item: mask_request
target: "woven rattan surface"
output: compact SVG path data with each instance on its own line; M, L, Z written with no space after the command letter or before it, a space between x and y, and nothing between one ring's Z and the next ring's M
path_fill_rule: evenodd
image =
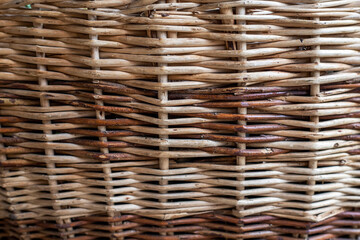
M360 14L360 3L355 0L276 0L272 1L164 0L105 0L83 1L49 0L0 0L0 218L15 229L23 229L26 238L33 234L37 238L91 239L103 234L108 238L129 239L242 239L242 230L212 219L211 214L219 211L221 216L237 219L260 217L326 224L336 215L360 206L359 118ZM354 238L359 232L347 230L351 224L358 225L357 221L335 220L330 232L294 230L283 223L269 230L266 221L261 222L254 234L265 233L251 238L303 239L314 233L324 233L323 239L337 237ZM181 219L190 219L190 231L186 225ZM160 232L162 224L174 226ZM160 236L148 238L158 228ZM19 232L14 235L17 239L23 237Z
M71 224L59 224L49 221L39 221L35 220L21 221L5 220L2 225L6 230L0 239L6 239L5 235L11 239L64 239L79 240L102 239L119 239L158 240L233 239L299 240L305 239L316 240L327 240L334 239L339 240L352 239L356 239L360 236L360 232L358 228L360 225L360 217L359 212L350 211L344 212L338 215L316 223L297 221L270 216L254 216L242 218L241 219L232 217L230 212L226 212L209 213L171 220L157 220L149 218L145 218L138 215L123 215L119 217L110 217L103 215L94 215L78 218L73 218Z

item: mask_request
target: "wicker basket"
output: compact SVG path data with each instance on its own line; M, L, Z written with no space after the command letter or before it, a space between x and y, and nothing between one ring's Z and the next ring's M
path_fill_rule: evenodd
M113 239L188 239L299 238L313 237L305 230L297 235L284 222L271 228L267 219L291 219L303 226L331 226L332 231L317 239L358 236L358 231L344 231L341 220L330 223L335 215L359 206L360 194L359 130L360 122L359 66L360 62L360 3L355 0L319 0L229 1L203 0L184 1L168 0L97 0L91 1L43 0L0 0L0 165L1 169L0 216L12 226L22 226L23 232L14 234L15 238L93 239L104 235ZM243 220L259 219L247 234ZM349 227L358 223L344 220Z

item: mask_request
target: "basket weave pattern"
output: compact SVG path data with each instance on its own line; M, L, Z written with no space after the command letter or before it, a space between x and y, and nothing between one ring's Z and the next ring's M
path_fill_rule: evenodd
M119 239L243 239L247 238L290 239L308 239L354 238L360 235L354 226L359 226L360 189L359 126L360 4L355 0L276 0L272 1L162 0L99 0L89 1L43 0L0 0L0 218L6 227L4 236L27 239L93 239L100 237Z

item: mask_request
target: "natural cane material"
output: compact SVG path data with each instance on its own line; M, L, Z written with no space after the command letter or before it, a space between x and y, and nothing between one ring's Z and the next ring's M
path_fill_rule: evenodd
M360 6L357 0L318 0L228 1L206 0L181 1L173 0L96 0L92 1L40 0L0 0L0 212L1 220L25 230L13 237L22 238L93 239L101 236L114 239L214 239L273 238L305 239L323 230L304 231L302 222L312 222L309 227L324 226L335 216L359 206L360 194L359 131L360 121L359 94ZM264 220L247 234L240 223L224 224L228 219L289 219L300 224L296 231L281 221L274 224ZM341 236L342 227L320 238ZM344 232L345 237L354 238L358 232ZM212 216L223 216L215 221Z

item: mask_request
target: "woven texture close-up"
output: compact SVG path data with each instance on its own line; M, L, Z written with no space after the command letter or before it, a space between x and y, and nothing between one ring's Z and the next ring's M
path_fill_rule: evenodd
M211 239L324 240L331 239L360 240L360 0L354 0L29 0L0 0L0 240L56 239L63 240L117 239L126 240L188 240Z

